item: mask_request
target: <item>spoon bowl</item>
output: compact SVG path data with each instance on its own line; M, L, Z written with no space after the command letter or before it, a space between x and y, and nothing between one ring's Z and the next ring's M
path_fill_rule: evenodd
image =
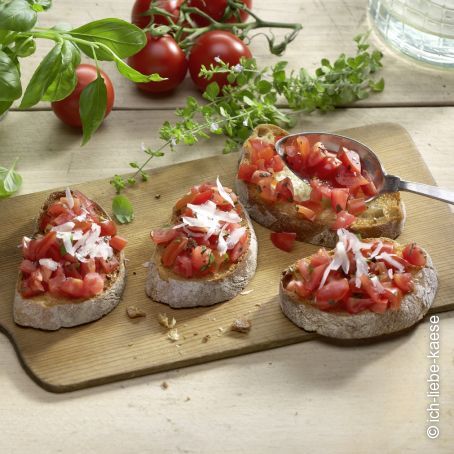
M283 160L288 169L299 178L306 181L299 173L293 170L287 161L287 156L285 152L285 145L287 141L299 136L303 136L307 138L311 146L317 142L322 142L328 151L332 152L337 154L344 147L350 150L357 152L361 161L361 167L367 171L378 192L377 194L367 199L366 202L373 200L381 194L387 192L394 192L403 190L429 197L449 203L454 205L454 192L441 189L437 187L420 183L405 181L396 176L387 174L379 158L369 147L358 141L349 137L337 134L322 132L302 132L285 136L278 140L275 145L276 150Z

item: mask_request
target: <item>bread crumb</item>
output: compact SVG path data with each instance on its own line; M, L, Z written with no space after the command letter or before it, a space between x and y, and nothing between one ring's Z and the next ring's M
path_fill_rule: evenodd
M158 316L158 321L160 325L168 329L172 329L176 326L176 322L175 318L172 317L171 321L165 313L163 314L159 313Z
M256 302L255 307L261 307L262 306L261 303L257 303Z
M132 319L142 317L146 317L146 312L140 309L135 306L129 306L126 308L126 312L128 316L128 317Z
M132 347L134 344L133 343L129 343L128 346L128 347Z
M187 398L186 396L185 402L187 402L191 400L192 399L188 396Z
M248 333L250 330L252 325L250 321L251 320L243 319L235 319L230 328L231 331L234 331L242 333Z
M193 335L193 336L197 336L199 333L198 332L194 332Z
M161 195L160 194L156 194L154 197L156 198L154 199L158 199L156 200L160 199Z
M211 337L210 334L205 335L202 339L202 343L207 343Z
M165 381L163 381L160 386L162 386L160 387L164 390L168 389L169 386L167 382Z
M170 329L167 336L171 341L175 342L179 340L180 338L180 336L176 328L172 328L174 329Z
M253 289L249 289L251 290L245 290L241 292L240 291L240 295L244 295L244 296L249 294L253 292Z

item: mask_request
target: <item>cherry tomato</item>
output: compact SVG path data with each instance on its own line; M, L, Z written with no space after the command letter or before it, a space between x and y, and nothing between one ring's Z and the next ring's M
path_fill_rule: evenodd
M151 16L143 15L150 7L151 0L136 0L133 7L131 17L131 22L140 28L146 28L151 23ZM156 6L172 14L173 19L176 21L179 15L179 8L183 2L183 0L158 0L154 2ZM152 22L155 24L167 25L168 21L166 17L161 15L155 15Z
M403 258L413 265L418 266L424 266L426 263L426 256L423 250L415 243L409 243L404 249L402 253Z
M79 101L81 93L85 87L97 78L97 70L95 66L87 64L81 64L76 69L77 84L73 92L63 100L52 102L51 106L57 117L67 124L74 127L81 127L82 125L79 110ZM105 117L107 117L111 111L114 103L114 89L111 80L104 71L100 70L100 73L105 83L107 91L107 103Z
M147 74L157 73L163 77L167 78L167 80L159 82L137 83L138 88L144 92L155 93L164 93L174 90L185 78L188 66L185 54L178 45L173 37L167 35L156 38L147 35L147 43L143 49L133 56L128 58L128 64L135 69L143 74Z
M271 240L274 245L278 248L286 252L292 251L296 237L296 233L292 232L271 232Z
M232 14L223 20L222 20L224 16L227 5L227 0L189 0L189 6L197 8L215 20L219 22L229 23L244 22L248 19L248 13L244 11L239 11L239 18ZM203 27L209 25L209 20L197 14L192 14L191 17L198 26ZM252 0L241 0L250 9L252 5Z
M223 61L231 66L238 64L241 57L251 58L252 55L247 45L232 33L220 30L214 30L201 35L195 42L191 50L189 58L189 68L191 77L196 85L200 90L205 90L208 84L215 81L222 87L228 83L226 74L215 74L212 79L208 80L198 75L203 64L207 69L211 64L218 65L214 58L218 57Z

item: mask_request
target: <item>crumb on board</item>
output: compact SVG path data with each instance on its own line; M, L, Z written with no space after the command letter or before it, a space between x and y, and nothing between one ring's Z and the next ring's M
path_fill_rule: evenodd
M212 335L209 334L205 335L202 339L202 343L207 343L211 337L211 336Z
M149 266L149 262L144 262L142 266L145 268L148 268Z
M141 317L146 317L146 312L145 312L137 307L135 306L128 306L126 309L127 316L132 319L138 318Z
M133 343L129 343L128 346L128 347L132 347L134 344Z
M235 320L234 321L231 326L229 330L242 333L247 333L251 330L252 325L249 319L240 318Z
M187 398L186 396L185 402L187 402L191 400L192 399L188 396Z
M256 302L255 307L260 307L263 305L261 303L257 303Z
M159 313L158 316L158 320L159 324L165 328L170 329L171 329L175 328L176 324L176 319L172 317L169 321L169 319L168 317L165 313L163 314Z
M225 332L225 328L223 327L218 327L217 330L221 333Z
M246 296L247 295L253 292L253 289L248 289L250 290L245 290L241 292L240 291L240 295Z
M155 194L154 198L155 196L155 199L160 199L161 197L161 195L159 194Z
M168 389L169 386L167 382L165 381L163 381L160 386L162 386L160 387L164 390Z
M134 270L133 273L133 275L136 275L137 274Z
M180 338L180 336L176 328L171 328L173 329L170 329L167 336L171 341L175 342L179 340Z

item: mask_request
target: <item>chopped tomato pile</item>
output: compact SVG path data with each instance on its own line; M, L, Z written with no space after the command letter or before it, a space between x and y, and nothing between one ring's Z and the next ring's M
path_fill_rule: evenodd
M399 309L403 297L414 290L413 273L426 264L426 258L424 252L417 244L412 243L402 248L396 248L395 243L379 240L361 242L355 235L343 229L338 231L339 239L334 254L328 252L323 248L308 259L302 259L298 261L293 274L286 284L286 290L295 293L301 300L307 300L317 308L324 311L345 311L354 314L367 310L378 313L383 313L387 310L395 310Z
M116 252L121 252L128 242L117 234L116 224L108 219L103 219L96 209L93 202L81 193L67 189L66 196L50 204L40 219L40 233L33 238L24 237L22 241L23 260L20 266L22 277L20 292L23 297L28 298L46 293L59 298L90 298L102 292L110 275L118 269L119 263Z
M177 274L186 278L195 278L202 277L219 272L222 268L238 262L248 249L249 245L249 238L245 222L242 216L241 208L237 203L237 196L228 188L224 188L218 178L216 184L206 183L192 187L190 191L175 204L175 209L176 224L170 227L153 230L150 235L152 239L161 249L161 259L163 266L170 269Z
M315 221L322 213L328 209L332 211L332 222L330 227L334 230L351 227L357 216L367 209L365 199L377 194L377 190L366 170L362 168L360 158L357 152L344 147L337 153L330 151L320 142L311 144L305 136L297 136L287 140L284 146L289 166L295 171L310 182L310 195L308 199L302 201L295 198L293 183L288 176L282 178L279 174L284 168L283 161L276 152L274 146L259 139L253 139L249 141L249 162L244 162L240 165L237 178L257 186L261 197L265 203L275 203L281 201L296 203L297 215L309 221Z

